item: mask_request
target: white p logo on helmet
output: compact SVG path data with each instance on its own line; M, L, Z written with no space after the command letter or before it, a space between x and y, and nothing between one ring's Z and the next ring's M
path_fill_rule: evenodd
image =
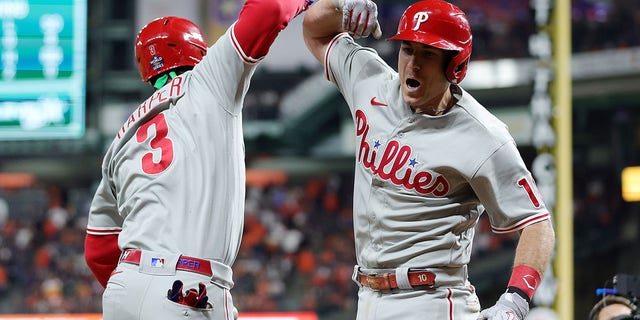
M415 25L412 30L414 31L418 31L420 28L421 24L427 21L429 17L429 14L426 12L417 12L414 16Z

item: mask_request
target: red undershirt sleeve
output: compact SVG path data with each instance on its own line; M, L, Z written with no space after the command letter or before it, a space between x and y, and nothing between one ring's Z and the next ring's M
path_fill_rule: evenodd
M95 235L87 234L85 241L85 261L96 278L104 288L105 287L114 269L116 268L121 252L118 246L118 234L102 235Z
M270 1L252 0L247 0L242 9L233 30L237 42L245 55L257 60L265 56L281 30L283 30L293 18L306 9L310 1L300 0L274 0Z

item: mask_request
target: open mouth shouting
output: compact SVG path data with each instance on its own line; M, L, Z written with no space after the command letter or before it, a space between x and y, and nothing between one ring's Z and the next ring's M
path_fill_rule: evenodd
M405 82L406 87L408 91L414 91L418 89L420 87L421 83L421 82L413 78L407 78Z

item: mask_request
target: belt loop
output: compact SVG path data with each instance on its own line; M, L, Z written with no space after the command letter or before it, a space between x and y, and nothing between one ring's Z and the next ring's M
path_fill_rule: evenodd
M212 278L211 276L210 282L218 285L224 288L229 290L233 288L235 284L232 279L233 279L233 273L232 268L222 263L215 260L209 260L211 268Z
M359 279L359 267L356 263L356 265L354 265L354 269L352 275L352 280L357 284L359 288L363 286L360 282Z
M412 287L409 281L408 275L409 269L408 267L397 267L395 271L397 286L398 284L398 289L412 289Z

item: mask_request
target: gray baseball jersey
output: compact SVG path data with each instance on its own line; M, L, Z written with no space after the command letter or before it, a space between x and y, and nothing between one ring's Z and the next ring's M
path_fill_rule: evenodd
M325 56L325 69L329 80L335 83L347 102L354 120L356 134L354 198L354 225L357 261L360 266L366 268L426 267L464 267L470 260L474 230L479 214L487 212L494 232L503 233L519 230L529 225L549 218L549 212L545 206L506 126L489 112L462 88L454 87L458 103L447 113L438 117L414 113L402 98L398 73L383 61L374 50L360 47L345 33L332 40Z
M175 78L137 107L121 127L105 155L102 167L102 177L91 206L88 224L88 234L119 233L118 242L120 248L135 248L159 252L172 252L221 262L228 266L232 265L239 248L243 226L245 183L244 145L242 133L242 103L256 65L246 63L235 48L229 30L208 51L205 57L192 71Z
M251 76L277 36L295 16L306 9L310 2L303 0L247 0L234 24L219 38L192 70L173 78L138 107L123 124L106 153L102 168L102 178L91 205L88 224L85 256L92 271L106 288L103 297L103 316L104 320L189 318L194 319L234 319L234 310L230 290L233 286L231 267L239 250L244 220L245 180L244 146L242 124L242 107ZM155 56L146 63L161 68L165 63L163 57ZM200 36L183 34L181 40ZM191 289L196 290L201 298L196 298ZM156 47L149 46L150 53L156 51Z

